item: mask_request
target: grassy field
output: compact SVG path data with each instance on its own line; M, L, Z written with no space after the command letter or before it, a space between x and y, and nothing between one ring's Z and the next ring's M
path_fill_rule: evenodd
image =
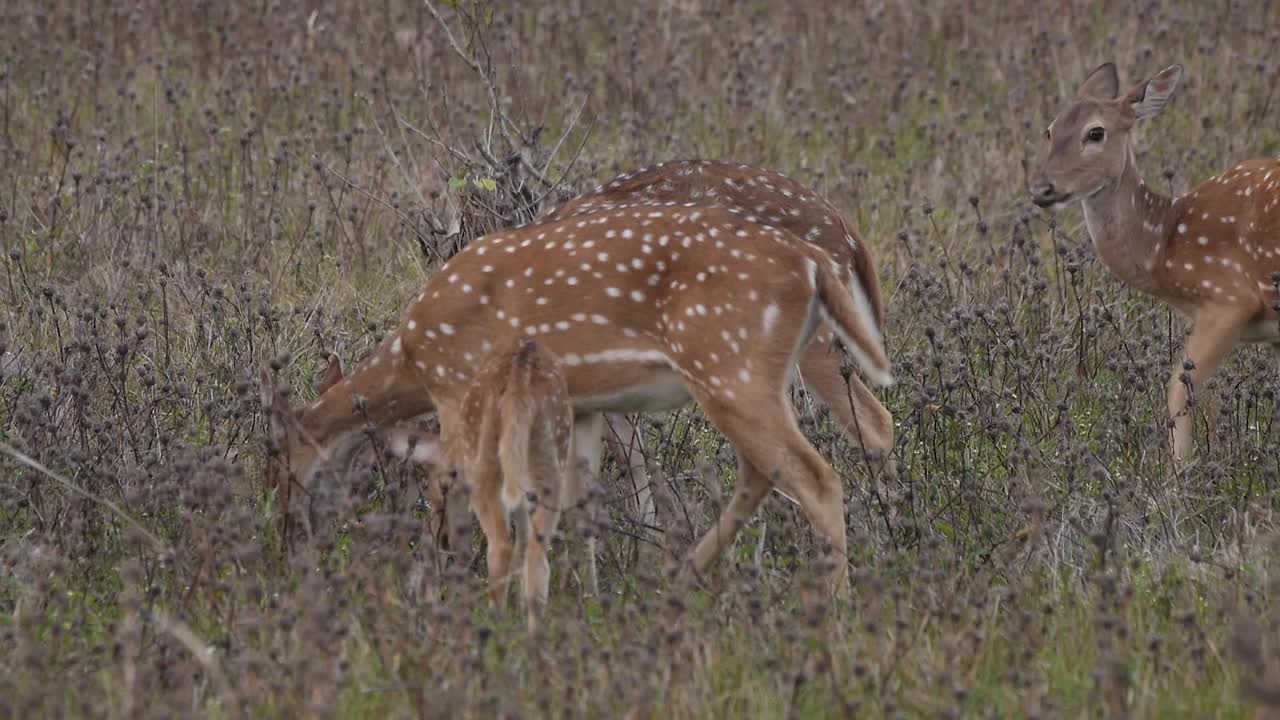
M1280 4L1273 2L846 3L698 0L440 4L438 21L423 3L9 0L0 9L0 440L33 462L0 453L0 717L99 717L1261 717L1280 709L1280 604L1274 600L1280 531L1280 375L1268 350L1240 348L1196 399L1197 462L1175 473L1165 441L1164 390L1187 328L1181 317L1121 286L1095 258L1078 208L1053 216L1032 207L1025 189L1046 125L1092 67L1112 59L1128 84L1179 61L1187 70L1170 109L1137 131L1137 158L1151 186L1177 194L1242 158L1280 153ZM818 589L808 522L775 495L710 578L679 572L692 538L708 528L733 479L732 451L693 408L645 420L662 530L639 527L622 472L607 463L602 492L568 519L556 547L549 627L530 639L519 610L490 611L480 571L446 559L429 533L421 473L391 462L353 470L346 485L318 488L310 501L321 528L289 561L280 558L273 491L262 482L265 441L257 372L276 357L304 400L329 348L355 362L391 328L421 282L466 241L630 168L677 157L726 158L777 169L817 189L861 229L879 259L897 384L879 394L897 420L898 482L881 479L800 388L793 391L805 431L846 480L851 592L834 603ZM582 538L600 536L601 597L583 596Z

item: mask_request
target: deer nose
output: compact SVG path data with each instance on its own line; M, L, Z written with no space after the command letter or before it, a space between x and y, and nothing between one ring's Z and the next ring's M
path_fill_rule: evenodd
M1039 181L1030 188L1030 192L1033 200L1038 206L1045 207L1051 205L1057 200L1058 194L1053 183L1046 181Z

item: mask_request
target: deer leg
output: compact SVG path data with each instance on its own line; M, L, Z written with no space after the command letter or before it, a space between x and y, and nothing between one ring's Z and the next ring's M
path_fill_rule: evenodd
M830 346L830 335L824 332L822 341L816 339L805 348L800 359L800 368L804 381L837 417L845 434L866 453L868 461L873 467L882 467L889 480L896 478L896 463L891 454L894 443L894 430L890 413L856 375L850 375L847 385L841 371L843 357Z
M758 475L797 501L819 536L830 542L835 565L829 579L834 590L843 589L846 570L847 544L842 486L832 469L808 442L798 428L794 412L780 392L763 387L756 391L739 393L735 402L728 402L714 395L700 402L709 419L727 436L752 469L747 479L754 485L743 491L742 502L733 502L725 509L711 539L704 537L694 561L708 564L728 542L722 535L729 531L728 539L739 525L738 514L749 507L749 502L759 490Z
M599 413L595 413L575 418L571 443L572 451L565 484L564 507L576 507L584 498L588 483L594 484L598 481L601 457L604 427L604 415ZM586 591L593 597L600 595L596 559L596 527L590 527L586 543L587 581Z
M431 508L429 523L430 530L439 547L446 552L455 549L450 533L447 511L447 494L446 483L439 477L440 473L433 470L428 472L427 483L427 495Z
M498 608L505 607L511 561L514 549L506 514L497 493L474 493L472 497L472 507L485 534L487 545L487 558L491 603Z
M728 504L722 511L716 523L699 541L693 552L693 566L700 573L704 572L724 549L732 544L740 528L750 519L772 487L768 478L746 459L740 450L738 456L738 482L733 495Z
M1182 379L1186 362L1192 363L1193 367L1185 371L1188 377L1191 393L1198 393L1236 341L1252 313L1247 308L1207 306L1196 313L1192 332L1188 338L1183 362L1174 367L1168 391L1168 411L1173 424L1172 435L1172 451L1175 462L1180 463L1186 460L1192 449L1192 410L1187 386Z
M469 497L470 491L466 484L455 477L449 477L449 473L432 471L428 478L428 498L432 507L429 519L429 528L439 547L450 557L449 562L469 548L471 520L468 513Z
M539 618L545 610L549 594L550 567L547 558L547 549L555 533L561 512L561 480L563 476L563 462L545 461L537 464L533 481L535 498L529 507L525 548L523 589L530 632L536 630Z
M489 581L491 602L498 608L505 606L513 547L508 514L501 500L501 488L498 468L490 453L467 469L466 475L471 492L471 506L486 538Z

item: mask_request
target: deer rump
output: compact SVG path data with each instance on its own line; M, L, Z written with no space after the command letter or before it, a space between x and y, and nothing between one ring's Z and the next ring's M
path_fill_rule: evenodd
M844 265L849 272L848 285L855 298L863 298L880 334L885 331L885 311L880 281L872 254L860 234L846 223L841 214L819 195L799 182L778 172L720 160L692 159L665 162L616 177L609 182L541 213L539 222L560 220L629 205L660 205L693 201L701 203L712 202L747 213L751 207L758 212L754 222L792 233L796 238L826 251L838 265Z
M523 506L526 498L559 506L562 501L560 484L552 481L564 475L572 422L572 413L567 403L567 391L559 368L548 354L542 353L535 343L525 340L509 361L501 363L496 372L478 377L464 401L463 431L475 430L467 451L469 467L477 468L476 475L485 478L484 463L497 462L501 477L500 496L503 507L509 516ZM476 408L480 416L473 417Z

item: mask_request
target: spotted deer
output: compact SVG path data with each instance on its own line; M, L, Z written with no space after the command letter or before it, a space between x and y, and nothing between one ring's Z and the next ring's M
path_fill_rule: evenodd
M269 412L273 454L268 470L286 513L293 484L310 480L312 467L341 437L365 421L382 428L437 409L443 429L458 422L463 396L479 362L517 337L534 337L561 360L574 413L573 446L578 458L600 458L603 413L664 411L694 400L737 450L740 474L734 496L691 553L695 569L705 570L774 486L796 501L837 557L834 587L843 585L846 543L842 487L831 468L801 434L785 394L799 355L826 319L872 383L887 384L893 380L875 316L850 294L848 272L819 247L798 241L785 229L758 225L720 206L671 202L529 225L479 238L431 275L397 327L366 359L307 406L289 413ZM570 463L568 482L575 486L578 462Z
M704 160L683 160L662 163L617 177L542 214L540 221L556 221L595 213L693 201L718 204L747 221L788 231L783 237L813 244L825 251L848 271L849 289L856 301L867 306L881 334L884 328L884 308L875 260L868 246L835 208L809 188L782 174L738 163ZM824 325L802 351L799 364L800 377L835 414L846 434L871 456L882 462L888 475L895 474L891 452L894 440L892 416L856 375L841 372L845 356L834 347L835 331ZM625 416L611 416L610 424L618 433L621 446L632 446L636 430ZM643 522L652 520L652 503L648 499L646 481L638 480ZM643 476L643 462L630 461L631 473Z
M500 607L505 601L514 547L510 531L512 516L520 517L526 530L522 588L530 627L534 629L548 598L549 574L547 547L554 534L563 508L574 503L582 491L566 483L573 415L561 362L532 338L517 338L515 347L494 353L477 370L463 395L457 421L439 434L416 422L396 424L382 432L381 445L390 455L430 468L434 475L459 475L486 538L491 602ZM378 448L368 443L366 438L353 438L333 454L340 468L371 460ZM342 365L336 354L330 355L320 386L324 391L343 379ZM276 394L272 375L264 370L263 383L278 411L287 410L287 400Z
M1276 313L1277 287L1273 274L1280 270L1280 158L1248 159L1174 199L1148 188L1137 166L1128 135L1136 121L1162 112L1181 78L1182 66L1173 65L1121 94L1117 68L1109 62L1092 71L1073 99L1046 129L1047 152L1029 191L1038 206L1058 208L1081 201L1089 234L1102 261L1127 284L1163 300L1191 319L1193 326L1186 344L1184 362L1175 367L1168 389L1168 408L1172 431L1172 456L1181 464L1192 450L1191 395L1202 387L1230 349L1240 342L1267 343L1280 355L1280 321Z

